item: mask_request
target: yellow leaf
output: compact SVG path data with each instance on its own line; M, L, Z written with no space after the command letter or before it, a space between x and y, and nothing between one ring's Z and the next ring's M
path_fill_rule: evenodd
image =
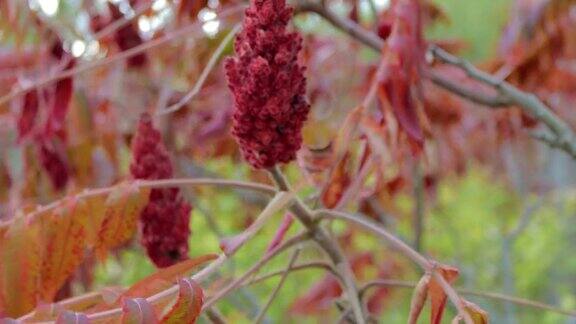
M87 219L87 225L86 242L88 247L94 247L96 244L100 230L105 214L106 207L105 196L94 196L84 200L87 206L87 210L89 211L89 215Z
M24 217L16 217L13 222L3 237L0 247L0 287L0 294L3 305L3 313L8 316L14 317L18 317L34 309L36 304L39 285L41 262L40 236L38 223L27 224Z
M86 247L86 240L88 212L86 203L80 200L74 199L70 199L59 208L52 213L43 218L42 234L44 251L42 264L41 283L40 297L43 302L51 302L58 291L68 278L81 263L84 258L84 251Z
M150 190L146 189L139 190L138 186L133 183L126 182L119 185L108 197L105 204L104 218L100 227L96 244L96 254L100 259L104 259L108 249L117 247L128 241L133 236L136 231L138 218L142 209L146 206Z
M203 291L199 284L192 280L188 279L183 279L178 281L179 287L179 294L175 304L169 312L162 318L161 323L164 324L191 324L195 323L201 311L204 299Z
M466 301L464 301L464 308L466 311L470 316L474 323L475 324L488 324L489 322L489 318L487 313L478 306L476 304Z

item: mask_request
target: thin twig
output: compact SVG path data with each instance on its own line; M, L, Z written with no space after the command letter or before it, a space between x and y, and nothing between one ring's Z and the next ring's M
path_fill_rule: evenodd
M358 324L366 322L362 305L359 297L352 270L347 260L340 249L338 244L315 220L312 212L297 196L291 209L296 218L304 225L311 234L314 240L324 251L328 256L341 276L344 282L344 287L354 313L354 317ZM290 187L284 176L277 166L269 169L269 173L279 189L283 191L289 191Z
M286 241L280 245L270 252L266 254L251 267L241 276L225 287L219 291L213 296L203 305L203 309L209 308L213 305L219 300L226 296L235 289L239 287L252 275L261 269L265 265L273 258L282 252L295 245L304 241L308 239L309 237L308 233L304 233L296 236Z
M338 273L333 269L331 265L325 262L319 261L315 261L313 262L309 262L301 264L295 265L291 268L291 272L309 269L312 268L317 268L327 270L341 281ZM285 270L279 270L266 274L262 275L247 282L242 286L247 286L252 285L283 274Z
M205 313L206 317L214 324L224 324L228 323L226 321L220 312L213 306L213 307L206 309L204 313Z
M133 14L129 16L125 15L109 24L105 27L99 31L95 33L93 37L98 40L99 40L111 34L117 30L133 22L137 18L138 18L149 10L154 5L154 1L150 1L141 5L140 7L135 10Z
M151 49L184 37L195 37L204 33L201 28L202 22L195 22L171 33L159 38L146 42L108 58L103 59L87 63L74 68L66 70L61 73L55 75L51 75L40 79L24 87L16 88L4 95L0 97L0 106L11 100L24 94L33 89L41 87L53 82L79 74L87 71L93 69L126 59L144 52ZM220 19L234 15L244 9L244 5L238 5L227 9L219 13L217 18Z
M323 218L338 219L344 220L357 225L383 238L396 249L422 267L425 272L431 273L441 286L451 301L458 310L459 315L462 316L467 324L472 323L470 316L464 309L460 298L454 289L449 285L441 274L436 270L437 266L435 262L430 260L423 256L413 249L407 244L390 233L383 227L379 224L365 217L358 215L353 215L343 212L325 209L315 211L316 216Z
M415 250L422 253L424 232L425 200L425 192L423 175L421 163L419 160L414 160L413 172L414 192L413 191L414 201L413 222L414 240L413 245Z
M284 270L279 282L274 289L271 294L267 302L256 317L254 323L258 324L262 322L267 311L278 294L283 286L295 263L302 249L297 248L293 253L285 270Z
M551 305L536 301L497 293L485 292L478 291L462 288L455 288L455 290L461 294L503 301L527 307L536 308L574 317L576 317L576 310L568 310L559 308ZM366 283L360 290L361 296L363 296L367 293L369 289L379 286L387 286L403 288L416 288L416 283L407 281L395 280L380 279Z
M185 105L198 94L205 82L210 73L216 65L216 64L229 43L235 35L240 29L242 25L237 24L224 38L219 45L210 58L208 62L202 71L198 79L190 91L184 96L176 103L156 113L156 115L163 115L171 113L177 111Z
M201 186L205 185L225 187L232 187L252 190L270 195L276 194L277 190L272 187L262 184L232 180L205 178L181 178L179 179L145 180L136 180L133 184L140 188L158 188L184 185L189 186ZM30 220L40 215L55 209L62 205L69 199L86 199L99 196L106 195L116 190L117 185L108 187L95 189L87 189L75 195L68 196L44 206L40 206L33 211L24 216ZM0 228L11 225L11 221L0 223Z

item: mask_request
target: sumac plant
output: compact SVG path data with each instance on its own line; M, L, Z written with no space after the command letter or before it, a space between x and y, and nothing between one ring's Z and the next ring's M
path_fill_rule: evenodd
M499 1L367 0L118 0L112 1L0 0L0 323L164 323L225 322L418 323L573 323L575 265L557 252L563 234L574 246L574 218L552 228L550 220L570 207L547 213L532 227L533 214L552 192L557 199L567 184L551 181L566 176L554 166L550 177L542 165L563 158L565 168L573 170L576 153L575 117L576 71L576 0L503 0ZM442 197L480 170L489 170L487 188L468 196L471 205L504 214L510 212L505 203L488 199L494 190L515 197L542 197L517 219L498 214L499 232L477 214L458 215L462 228L450 225L448 215L465 211L464 207L451 211ZM538 276L516 281L514 250L538 254L530 265ZM502 266L491 264L486 255L501 255ZM552 232L545 241L535 238L548 226ZM461 250L473 246L473 263ZM559 282L545 289L532 282ZM486 29L502 31L499 41ZM488 275L475 268L491 266ZM502 241L501 251L489 244Z

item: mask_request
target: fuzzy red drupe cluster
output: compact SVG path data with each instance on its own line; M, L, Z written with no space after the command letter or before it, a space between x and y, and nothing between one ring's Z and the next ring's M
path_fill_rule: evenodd
M296 33L287 32L286 27L292 16L292 8L287 7L284 0L252 0L250 7L246 10L243 28L235 40L235 56L227 59L225 65L229 88L234 96L235 108L233 118L232 133L238 142L244 158L255 168L269 168L278 163L285 163L293 160L302 143L301 129L307 117L310 107L305 98L306 81L303 73L305 68L299 64L297 56L302 46L302 38Z
M159 267L166 267L188 258L188 239L190 235L189 225L191 205L183 199L178 188L156 188L151 190L148 204L141 213L140 219L142 235L142 243L152 261ZM156 180L170 178L174 175L169 155L162 141L160 132L153 127L150 115L144 114L139 122L135 137L132 143L132 159L130 170L133 177L137 179Z

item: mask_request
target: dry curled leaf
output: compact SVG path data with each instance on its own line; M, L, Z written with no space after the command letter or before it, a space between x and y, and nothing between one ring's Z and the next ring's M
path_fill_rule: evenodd
M178 281L179 289L179 294L175 304L168 313L164 315L161 321L162 324L191 324L195 323L200 314L204 300L204 294L200 285L193 280L189 279L182 279Z
M447 296L444 291L441 285L433 277L429 284L429 293L431 301L431 324L440 324L446 304L447 300ZM444 265L439 265L436 271L445 279L448 284L454 283L459 274L459 270L456 268Z
M419 281L414 290L411 302L409 317L408 322L410 324L416 324L423 308L427 299L428 295L428 291L431 278L430 274L425 274Z
M124 324L156 324L158 321L154 312L154 310L150 304L146 299L142 298L137 298L133 299L127 298L123 300L121 323Z

